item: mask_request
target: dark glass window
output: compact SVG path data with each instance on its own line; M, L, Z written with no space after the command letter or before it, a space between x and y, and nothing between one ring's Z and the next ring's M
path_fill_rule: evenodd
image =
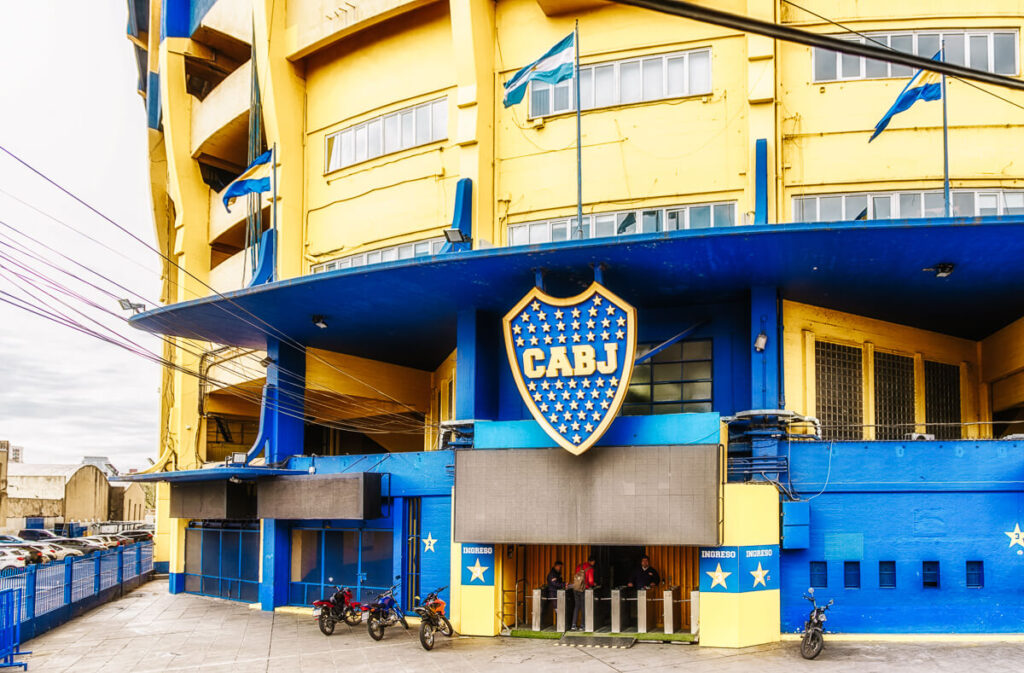
M823 438L831 440L860 439L863 435L863 398L862 349L823 341L815 341L816 392L816 415L821 421Z
M957 424L961 422L960 376L959 366L929 361L925 361L925 419L927 424L927 432L935 435L937 439L961 439L961 427Z
M635 367L622 411L622 415L646 415L671 413L710 412L712 408L713 375L712 358L712 341L707 339L676 342ZM658 346L660 344L639 344L638 357Z
M984 588L984 568L983 561L966 561L966 586L969 588Z
M914 432L915 411L914 362L912 357L874 352L875 406L876 439L883 440L901 439L906 433Z
M848 561L844 563L844 587L849 589L860 588L860 563L857 561Z
M924 588L938 588L940 585L939 561L924 561L922 564L922 583Z
M894 561L879 561L879 588L896 588L896 570Z
M813 588L827 588L827 564L823 561L811 561L809 571L809 585Z

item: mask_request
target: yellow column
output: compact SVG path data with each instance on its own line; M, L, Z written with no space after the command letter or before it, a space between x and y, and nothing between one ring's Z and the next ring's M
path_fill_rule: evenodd
M723 543L720 547L701 548L700 558L699 639L702 646L737 648L778 641L780 637L779 542L779 499L777 490L771 484L725 484L724 491Z
M473 182L473 230L475 248L484 240L495 245L501 245L501 236L494 214L494 107L495 103L494 46L494 3L468 0L450 0L451 29L457 83L454 139L458 148L460 178L470 178Z

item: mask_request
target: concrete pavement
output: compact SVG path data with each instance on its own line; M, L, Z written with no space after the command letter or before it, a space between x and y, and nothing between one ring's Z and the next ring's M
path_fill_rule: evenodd
M860 672L1008 671L1018 669L1017 659L1024 651L1024 645L1011 642L964 642L876 643L826 640L826 649L816 662L800 659L797 642L736 650L707 649L688 645L639 643L629 650L581 649L554 646L553 641L500 638L440 638L432 653L421 650L416 629L388 628L381 643L370 640L364 627L339 626L332 637L323 637L308 614L271 614L250 609L244 604L199 596L167 594L167 581L153 581L116 602L112 602L23 645L34 654L20 659L29 663L31 672L60 673L194 671L203 673L356 671L361 672L442 671L446 673L524 671L535 673L570 671L583 673L697 671L710 673L803 671Z

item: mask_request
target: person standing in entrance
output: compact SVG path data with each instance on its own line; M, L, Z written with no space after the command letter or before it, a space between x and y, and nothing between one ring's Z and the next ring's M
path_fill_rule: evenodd
M648 555L641 556L641 565L633 574L627 586L637 589L645 589L660 584L661 580L659 573L654 568L650 566L650 561Z
M595 588L594 573L595 557L590 555L587 561L578 565L574 573L571 587L573 589L574 603L570 631L585 630L585 590Z
M545 597L552 608L551 612L554 614L557 608L556 600L559 590L565 590L567 586L563 578L563 564L561 560L556 560L546 578ZM543 610L546 614L547 609Z

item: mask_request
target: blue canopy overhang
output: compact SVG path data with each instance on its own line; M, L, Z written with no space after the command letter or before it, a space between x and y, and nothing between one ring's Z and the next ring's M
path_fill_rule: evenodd
M170 482L174 483L227 480L232 478L242 480L253 480L266 477L308 474L303 470L280 469L263 467L232 466L211 468L137 474L120 475L117 481L150 482Z
M152 332L247 347L265 349L269 333L307 346L433 370L455 347L456 318L460 310L472 309L502 314L534 285L535 270L544 269L546 289L555 296L576 293L593 279L592 265L603 264L605 285L639 308L730 300L744 297L753 286L776 286L785 298L972 339L981 338L1024 314L1024 216L784 224L670 232L451 253L304 276L150 310L132 318L134 326ZM952 274L940 279L932 269L942 262L956 265ZM324 316L327 328L316 327L312 316Z

